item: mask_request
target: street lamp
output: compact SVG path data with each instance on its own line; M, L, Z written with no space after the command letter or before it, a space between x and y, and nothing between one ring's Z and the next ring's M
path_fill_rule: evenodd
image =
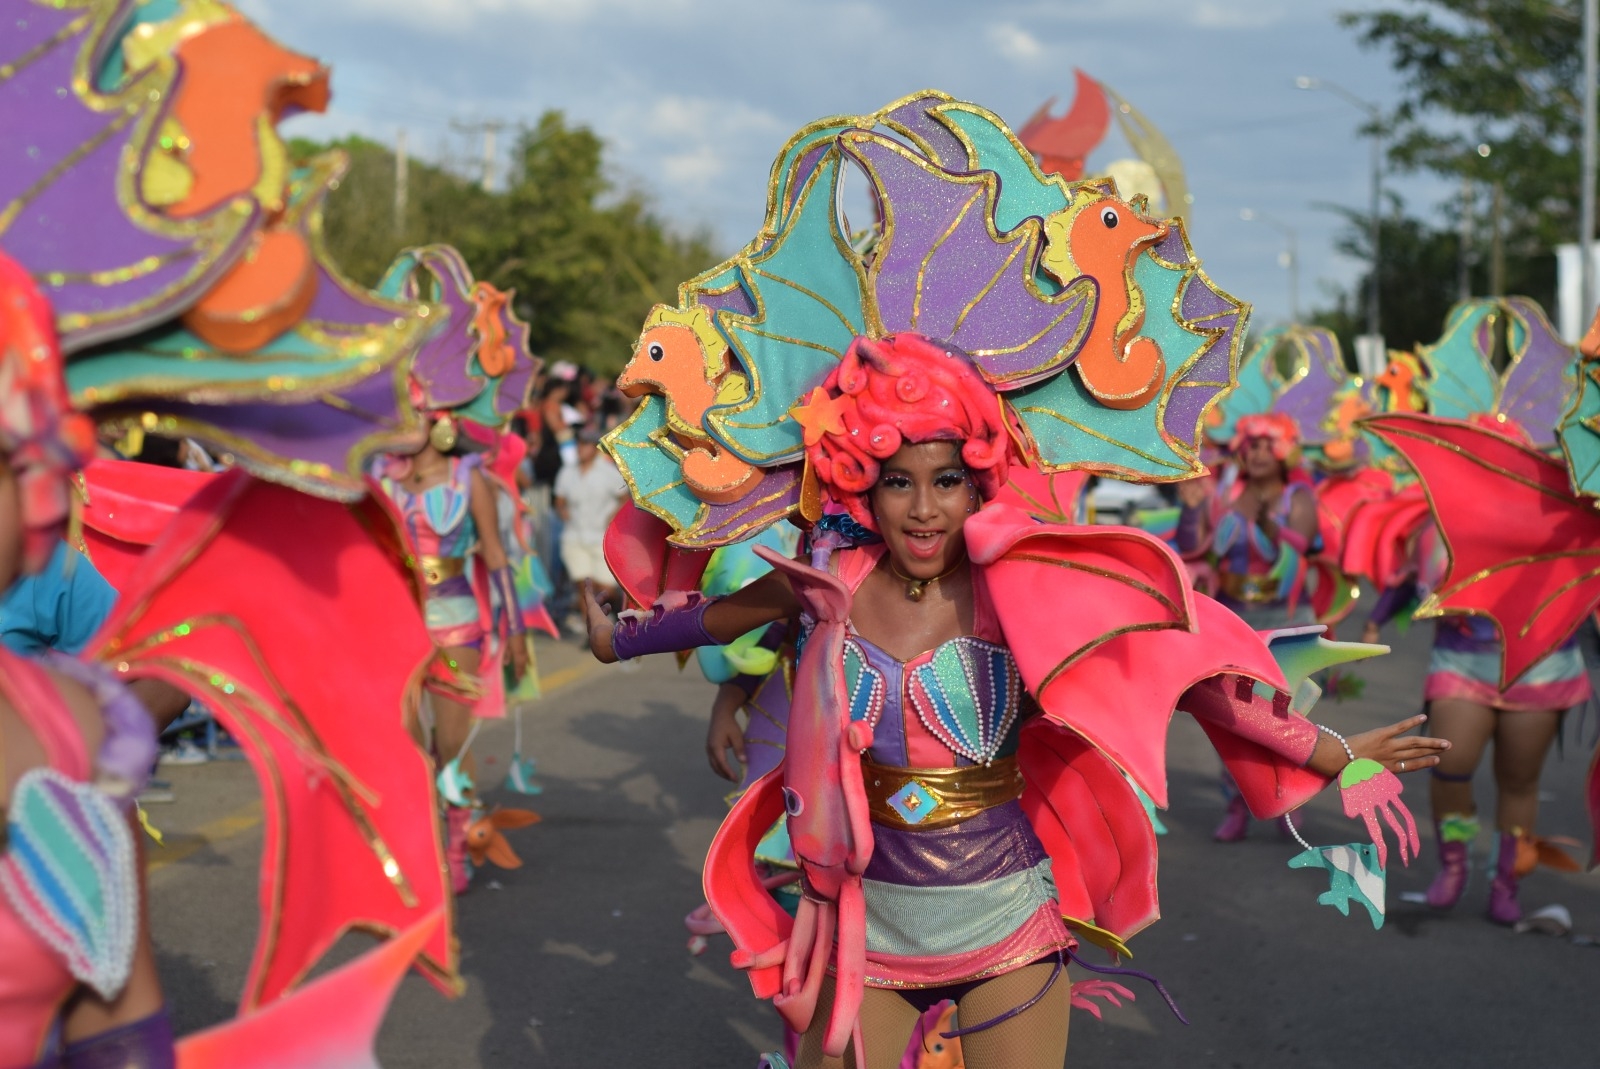
M1382 113L1379 106L1356 95L1334 82L1300 75L1295 80L1296 88L1302 90L1324 90L1334 94L1367 114L1371 122L1372 140L1370 209L1370 237L1372 264L1369 291L1368 314L1368 334L1374 337L1380 336L1379 317L1380 208L1382 155Z
M1298 324L1298 269L1297 234L1294 228L1278 219L1247 207L1240 210L1240 217L1244 222L1259 221L1277 229L1285 235L1288 249L1280 256L1280 264L1289 271L1290 308L1290 324Z

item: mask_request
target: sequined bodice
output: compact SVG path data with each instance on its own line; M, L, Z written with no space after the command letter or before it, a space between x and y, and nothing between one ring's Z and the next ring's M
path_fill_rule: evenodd
M478 536L470 510L471 488L471 466L458 458L451 458L449 476L445 481L418 492L408 490L394 480L384 479L384 488L400 511L413 547L417 553L445 558L464 557L475 547Z
M952 639L910 661L904 663L854 633L845 642L845 674L851 720L866 720L874 727L874 742L869 754L875 763L899 767L946 767L985 763L1015 751L1019 722L1026 696L1016 664L1007 648L968 635ZM928 745L918 745L918 735L931 736L951 757L934 764L927 759Z

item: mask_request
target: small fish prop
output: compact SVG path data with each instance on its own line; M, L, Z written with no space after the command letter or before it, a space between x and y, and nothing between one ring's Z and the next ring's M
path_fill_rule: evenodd
M512 790L525 795L536 796L543 793L543 786L534 780L535 770L535 760L523 756L522 735L522 723L523 711L519 705L514 710L514 730L513 749L506 783ZM530 661L529 675L534 675Z
M899 1069L964 1069L965 1063L959 1036L946 1039L945 1035L957 1029L957 1004L947 998L934 1005L922 1014L913 1030L910 1040L899 1064Z
M513 869L521 867L523 863L503 834L504 830L528 826L540 822L539 815L528 810L498 808L476 817L467 829L467 848L474 866L482 867L487 860L502 868Z
M1415 820L1401 799L1403 788L1399 778L1372 759L1362 758L1350 762L1341 773L1339 781L1340 796L1346 816L1363 819L1376 848L1379 866L1387 866L1387 847L1378 820L1380 812L1396 837L1402 863L1407 864L1420 852L1420 841Z
M544 787L535 781L535 763L533 759L522 757L520 753L513 753L506 782L510 789L522 794L533 796L542 794Z
M1382 861L1379 847L1369 843L1308 847L1288 862L1290 868L1321 868L1330 875L1330 889L1318 896L1318 903L1336 908L1348 917L1352 900L1367 908L1375 929L1382 928L1385 918L1386 870Z
M459 756L446 764L437 775L437 788L440 795L448 804L460 807L470 806L474 783L471 775L463 770ZM467 751L463 747L463 754Z

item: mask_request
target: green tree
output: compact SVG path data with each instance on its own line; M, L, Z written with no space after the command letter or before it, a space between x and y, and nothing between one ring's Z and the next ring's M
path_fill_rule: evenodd
M1401 7L1342 13L1340 23L1355 30L1362 46L1384 50L1403 80L1403 96L1386 128L1390 138L1389 157L1394 164L1504 188L1507 253L1529 257L1576 238L1580 182L1579 149L1581 134L1581 0L1419 0ZM1490 154L1481 156L1477 146L1488 145Z
M1454 227L1442 229L1404 213L1398 201L1391 201L1391 212L1380 223L1381 262L1379 284L1383 331L1388 348L1407 349L1439 339L1447 313L1460 297L1460 232ZM1312 313L1310 323L1335 331L1353 364L1354 337L1366 332L1365 303L1371 273L1364 273L1350 291L1335 294L1333 306ZM1508 255L1505 260L1506 293L1530 296L1546 308L1553 307L1555 285L1554 258L1548 255ZM1370 231L1366 212L1336 206L1346 224L1334 241L1337 252L1370 263ZM1477 247L1468 274L1468 292L1481 295L1488 292L1487 248Z
M355 137L330 145L296 141L290 147L298 159L335 147L349 155L349 170L327 204L322 237L333 259L347 275L365 284L374 285L399 251L413 245L442 241L459 249L480 279L516 292L516 309L529 323L532 349L547 360L569 359L601 373L615 373L626 361L649 307L656 302L675 303L677 284L712 265L717 258L706 233L684 235L653 213L643 194L615 189L605 178L603 143L590 129L569 126L559 112L548 112L515 144L513 172L506 190L486 192L478 184L437 166L413 160L407 170L407 208L398 229L395 217L395 157L386 147Z

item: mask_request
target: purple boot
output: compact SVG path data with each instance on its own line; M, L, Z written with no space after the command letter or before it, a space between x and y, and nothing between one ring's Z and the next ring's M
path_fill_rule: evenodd
M1458 903L1466 888L1470 872L1470 847L1480 828L1476 818L1459 814L1449 814L1434 823L1441 867L1425 894L1429 907L1442 910L1451 909Z
M1241 795L1235 794L1229 799L1225 817L1213 832L1213 839L1218 842L1237 842L1246 839L1252 817L1247 805Z
M1498 837L1494 876L1491 884L1487 915L1492 922L1507 926L1513 925L1521 919L1522 911L1517 897L1519 879L1516 869L1519 835L1512 833L1501 832Z

